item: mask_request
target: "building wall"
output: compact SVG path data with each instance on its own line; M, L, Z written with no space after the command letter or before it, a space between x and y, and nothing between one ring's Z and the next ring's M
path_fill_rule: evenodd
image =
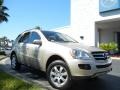
M99 31L100 33L100 41L98 42L102 43L106 43L114 41L114 34L113 30L101 30ZM109 32L108 33L108 31L109 31Z
M120 31L119 27L118 29L108 29L104 30L106 29L102 30L99 30L100 34L100 43L103 42L103 43L108 42L114 42L112 41L116 42L117 41L116 34L118 32L120 32Z
M65 31L65 29L61 29L61 30L59 30L60 32L66 33L72 36L73 38L75 38L76 40L85 44L89 45L89 46L95 46L96 45L97 46L99 44L99 34L98 31L100 28L96 25L96 22L99 22L99 21L105 21L105 20L115 19L115 20L118 20L119 19L120 20L120 10L112 11L112 12L101 13L103 14L99 13L99 0L71 0L71 23L70 23L70 28L69 29L67 29L67 32ZM101 39L102 41L109 41L109 40L113 40L113 37L112 36L113 36L113 33L112 32L109 32L110 33L111 38L109 38L109 36L106 36L107 33L107 30L104 31L102 32L101 33L103 37L101 37ZM82 40L80 39L80 36L83 36L85 38ZM69 33L67 33L68 31ZM108 39L110 39L108 40ZM117 18L117 19L116 19ZM114 21L114 20L113 20Z
M71 25L72 29L74 29L77 33L78 31L78 35L80 36L84 36L84 40L80 40L79 38L80 42L82 41L85 45L86 44L92 46L94 46L95 40L95 22L94 24L96 17L95 18L96 14L97 13L95 13L97 5L96 2L97 4L97 0L71 0Z
M98 35L96 31L98 29L100 29L95 26L95 23L99 21L103 21L113 19L119 20L115 18L120 18L120 10L118 10L110 12L102 13L103 14L99 13L99 0L71 0L71 25L74 30L80 34L78 35L81 35L85 37L84 42L85 44L90 45L97 45L98 39L96 41L96 38L98 38Z

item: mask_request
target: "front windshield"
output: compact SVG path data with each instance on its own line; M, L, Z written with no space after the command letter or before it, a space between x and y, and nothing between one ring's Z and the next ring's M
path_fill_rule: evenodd
M70 37L64 34L56 32L50 31L42 31L42 32L47 39L48 41L59 42L70 42L77 43L77 41L76 41Z

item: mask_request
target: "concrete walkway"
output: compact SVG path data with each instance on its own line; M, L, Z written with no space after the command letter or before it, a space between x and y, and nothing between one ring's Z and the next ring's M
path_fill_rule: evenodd
M30 83L39 85L45 89L41 89L44 90L57 90L53 88L52 88L48 82L45 76L47 76L42 72L40 72L36 74L37 71L33 70L32 70L29 68L22 66L21 70L19 71L12 70L10 64L10 59L8 58L6 58L0 61L0 69L4 70L6 72L11 75L23 80L24 81Z
M120 57L111 57L112 60L120 60Z

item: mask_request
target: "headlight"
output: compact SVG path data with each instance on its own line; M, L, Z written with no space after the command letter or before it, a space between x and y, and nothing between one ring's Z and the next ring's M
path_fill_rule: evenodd
M73 58L77 59L88 60L92 59L91 55L90 54L86 52L81 50L74 49L73 48L72 53Z

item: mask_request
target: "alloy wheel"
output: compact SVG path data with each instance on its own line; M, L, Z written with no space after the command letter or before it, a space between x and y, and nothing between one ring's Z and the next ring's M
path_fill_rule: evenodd
M11 64L11 66L14 70L16 66L16 59L15 55L12 55Z
M68 79L68 73L66 69L61 65L56 65L53 67L52 68L50 72L50 78L52 82L55 86L60 87L65 85Z

